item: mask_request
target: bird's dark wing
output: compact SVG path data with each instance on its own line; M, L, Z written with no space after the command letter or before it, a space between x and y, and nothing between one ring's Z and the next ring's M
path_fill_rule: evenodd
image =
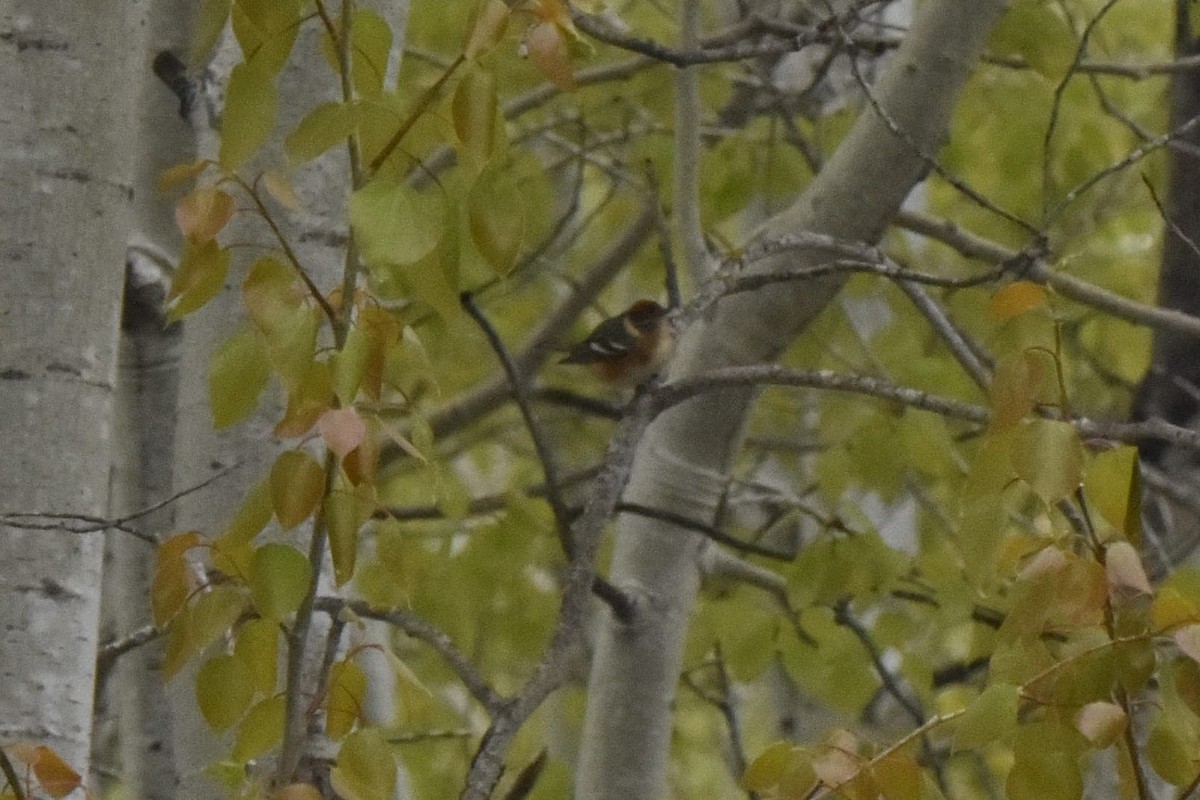
M560 363L585 364L622 357L634 350L638 342L636 335L631 329L624 316L610 318L599 324L586 339L573 347Z

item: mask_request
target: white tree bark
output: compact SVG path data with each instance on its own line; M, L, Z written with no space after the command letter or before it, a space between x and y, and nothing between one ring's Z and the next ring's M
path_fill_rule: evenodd
M582 751L576 782L577 800L654 800L668 796L666 776L672 718L671 705L681 665L682 649L699 582L698 557L703 540L693 532L628 514L620 520L610 579L639 600L637 620L627 627L610 618L603 627L592 664ZM812 231L852 240L876 241L908 193L929 168L921 153L934 154L946 133L954 103L1004 3L1000 0L932 0L921 7L903 47L894 55L874 93L904 136L900 138L874 110L866 108L841 147L796 203L768 222L761 232L767 237L793 231ZM749 390L724 390L697 398L666 413L653 424L640 445L626 499L711 524L755 393ZM835 295L842 280L774 286L770 291L723 300L710 324L693 326L684 337L671 373L674 378L716 367L752 363L775 357ZM782 260L761 262L754 271L778 270ZM821 253L811 253L807 260L820 261Z
M122 0L100 0L83 11L78 3L61 0L6 0L0 20L0 81L6 98L0 105L0 261L0 418L9 455L0 476L3 511L103 516L107 510L117 336L126 237L130 228L135 138L128 133L136 97L126 89L148 62L144 49L145 3ZM71 533L63 523L40 530L7 526L0 534L0 730L0 744L22 740L50 745L82 775L88 772L103 540L97 533Z

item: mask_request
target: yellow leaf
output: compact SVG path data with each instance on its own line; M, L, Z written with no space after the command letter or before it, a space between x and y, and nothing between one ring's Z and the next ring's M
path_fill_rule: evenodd
M367 678L361 667L356 662L343 660L334 663L330 672L329 685L325 706L326 714L326 731L330 738L337 740L347 735L360 718L367 689Z
M289 530L307 519L320 501L324 491L325 471L319 463L304 451L290 450L280 454L271 469L270 484L272 503L276 516L284 530Z
M228 729L241 718L253 696L253 684L242 662L231 655L218 655L208 660L201 666L196 679L196 697L198 706L205 720L214 731L220 732Z
M275 746L282 740L285 716L285 696L279 695L262 701L251 708L239 727L232 754L234 759L243 762L260 756Z
M468 59L473 59L496 45L503 36L511 13L509 5L501 0L482 0L476 11L472 23L468 27L468 33L463 55Z
M273 543L259 548L254 554L249 585L255 606L264 617L271 620L283 620L299 608L310 588L312 569L307 558L295 548L285 544Z
M259 397L267 384L270 370L264 344L254 331L244 330L227 339L213 356L209 373L209 398L214 427L219 428L227 427L248 417L258 405Z
M206 159L198 159L198 160L175 165L164 170L160 177L157 187L160 192L164 192L199 175L211 163Z
M176 321L199 309L215 296L223 288L230 262L229 250L220 247L214 239L198 245L190 243L186 245L178 266L172 278L172 284L167 296L167 316L170 321Z

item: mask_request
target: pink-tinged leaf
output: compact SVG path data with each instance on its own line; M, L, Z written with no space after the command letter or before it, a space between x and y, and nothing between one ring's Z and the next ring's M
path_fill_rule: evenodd
M331 409L322 414L317 423L317 428L329 449L342 459L362 443L366 433L366 425L354 407L349 406L344 408Z
M1110 590L1129 589L1148 595L1154 593L1144 568L1141 558L1131 543L1124 541L1117 541L1106 548L1105 566Z
M1119 739L1124 730L1127 719L1123 709L1118 705L1108 702L1093 702L1082 707L1076 717L1076 727L1094 747L1101 749L1111 746Z
M821 781L831 787L838 787L854 779L861 772L862 763L857 754L857 740L850 732L842 730L834 732L812 762L812 768Z
M236 209L233 198L224 191L211 187L203 187L194 190L179 201L176 207L175 216L177 227L188 241L197 244L206 242L216 237L229 221Z
M1193 624L1185 627L1181 628L1174 633L1173 637L1177 645L1182 652L1194 661L1200 662L1200 624Z
M1043 575L1061 572L1068 564L1068 559L1065 553L1056 547L1045 547L1021 566L1018 575L1022 580L1031 580Z
M576 85L567 45L561 29L552 22L541 22L530 29L526 34L524 41L524 49L538 70L549 80L560 88L566 90L574 89Z

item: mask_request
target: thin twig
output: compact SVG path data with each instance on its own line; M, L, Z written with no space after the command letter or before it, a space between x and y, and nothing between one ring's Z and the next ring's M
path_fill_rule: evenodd
M966 257L999 264L1023 262L1025 277L1046 284L1070 299L1092 307L1125 321L1200 338L1200 318L1178 311L1140 303L1081 280L1073 276L1052 270L1039 258L1024 260L1023 255L961 228L953 222L914 212L902 210L894 219L895 224L905 229L937 240L948 245Z
M6 512L0 519L6 525L31 530L51 530L64 529L68 532L80 534L112 529L127 533L155 545L160 541L157 536L139 531L127 526L130 522L153 513L193 493L203 489L242 466L242 462L239 461L192 486L174 493L166 498L139 510L116 519L107 519L90 515L42 512ZM65 528L60 524L35 525L21 520L46 519L60 522L69 521L82 523L87 527Z
M1105 4L1089 21L1081 35L1073 56L1072 62L1055 88L1049 118L1043 138L1042 147L1042 158L1043 212L1049 205L1051 166L1051 143L1057 125L1062 102L1067 86L1078 71L1079 66L1085 56L1088 44L1095 27L1119 0L1108 0Z
M372 518L379 520L413 521L441 519L445 518L445 510L434 504L416 506L387 506L376 509ZM472 516L490 514L504 510L511 500L512 490L505 491L472 499L467 505L467 514ZM562 475L558 487L564 489L581 484L595 477L599 470L599 466L592 466ZM536 498L546 496L547 486L544 482L526 488L522 491L526 497Z
M507 705L508 701L491 687L483 676L445 632L413 613L401 610L383 610L375 608L364 601L349 601L333 597L320 597L313 608L334 617L347 609L359 617L381 621L430 646L456 674L472 697L490 714L494 714Z
M682 528L700 533L712 541L729 547L738 551L761 556L775 560L787 562L795 559L796 553L782 551L738 539L724 532L715 526L694 520L684 515L663 509L658 509L627 501L619 501L614 510L619 513L626 513L667 522Z
M507 378L516 404L521 414L540 461L545 478L545 494L556 521L556 525L562 548L568 559L574 558L574 548L569 538L570 515L559 490L560 476L555 457L549 441L534 416L527 378L523 375L495 329L476 303L471 292L463 292L460 296L460 302L466 312L480 327L500 362Z
M480 310L471 292L463 292L460 296L461 303L468 314L480 326L501 363L508 378L513 395L534 445L546 479L545 488L546 497L556 521L555 528L563 551L569 562L576 558L576 549L570 531L571 515L561 496L559 473L550 443L533 414L528 384L494 328ZM608 603L614 614L625 622L631 620L633 612L632 602L620 590L599 576L595 576L593 590L596 596Z

